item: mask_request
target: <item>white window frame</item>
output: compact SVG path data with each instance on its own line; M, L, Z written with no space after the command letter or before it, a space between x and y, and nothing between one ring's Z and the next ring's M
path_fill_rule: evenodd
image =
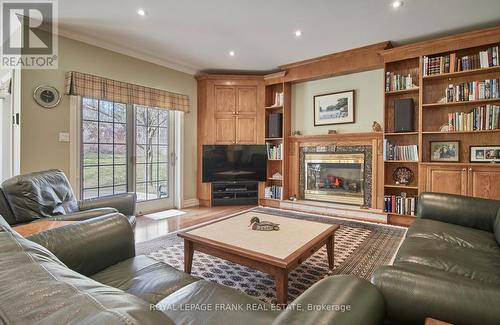
M70 169L69 180L74 192L77 197L80 197L81 187L81 120L81 96L70 96ZM173 147L175 165L174 172L174 178L173 201L176 208L183 208L183 192L184 184L183 174L184 140L184 112L174 111L174 149Z

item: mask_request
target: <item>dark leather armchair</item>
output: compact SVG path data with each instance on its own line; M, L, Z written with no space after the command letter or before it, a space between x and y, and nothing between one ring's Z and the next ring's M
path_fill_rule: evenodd
M55 220L81 221L116 212L124 214L129 220L133 228L135 227L135 209L136 197L135 193L127 193L79 201L75 197L68 180L61 170L49 170L16 176L3 182L0 191L0 213L10 225L33 222L48 218Z

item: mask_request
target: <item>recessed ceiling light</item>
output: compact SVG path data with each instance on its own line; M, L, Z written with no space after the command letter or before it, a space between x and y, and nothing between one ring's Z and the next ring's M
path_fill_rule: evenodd
M301 37L302 35L302 31L298 30L296 30L294 34L295 34L296 37Z
M235 52L233 51L229 51L229 55L233 57L234 55L235 57Z
M143 9L141 8L137 10L137 14L141 16L145 16L146 15L146 11Z
M397 0L393 2L392 5L393 8L398 8L402 6L403 2L399 0Z

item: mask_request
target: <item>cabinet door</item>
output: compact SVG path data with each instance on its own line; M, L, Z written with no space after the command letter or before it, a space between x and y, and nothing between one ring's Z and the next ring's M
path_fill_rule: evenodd
M256 117L250 117L238 116L236 119L236 143L243 144L253 144L257 142L256 129Z
M457 167L451 166L429 166L427 169L425 191L447 193L451 194L466 195L467 193L467 175L466 168L458 166Z
M496 167L489 167L476 166L468 168L468 179L469 191L468 195L482 198L500 200L500 168Z
M236 128L235 117L232 116L228 117L215 117L215 144L231 144L235 143Z
M237 108L236 110L237 114L256 114L257 110L257 87L251 86L253 87L237 87Z
M231 114L231 115L236 113L236 88L228 86L215 86L215 115L227 114L225 115Z

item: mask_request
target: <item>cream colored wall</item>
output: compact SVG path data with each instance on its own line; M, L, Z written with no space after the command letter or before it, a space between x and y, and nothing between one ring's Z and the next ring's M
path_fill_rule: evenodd
M384 77L382 69L370 71L300 83L292 85L292 131L299 130L305 135L327 134L329 129L334 129L341 133L354 132L371 132L373 121L377 121L383 126L383 97ZM323 94L352 90L355 90L355 124L345 124L321 126L315 127L314 124L313 101L313 96Z
M170 69L70 39L60 36L59 45L59 70L22 70L22 116L21 139L21 173L54 168L59 168L69 175L69 142L58 142L58 136L60 132L69 132L70 101L68 96L63 96L61 103L54 109L47 110L37 105L33 100L32 93L37 85L53 85L62 93L64 92L65 72L70 71L79 71L104 77L189 95L191 106L191 113L185 114L184 151L184 200L196 198L196 116L197 98L196 93L197 85L193 75L188 74Z

